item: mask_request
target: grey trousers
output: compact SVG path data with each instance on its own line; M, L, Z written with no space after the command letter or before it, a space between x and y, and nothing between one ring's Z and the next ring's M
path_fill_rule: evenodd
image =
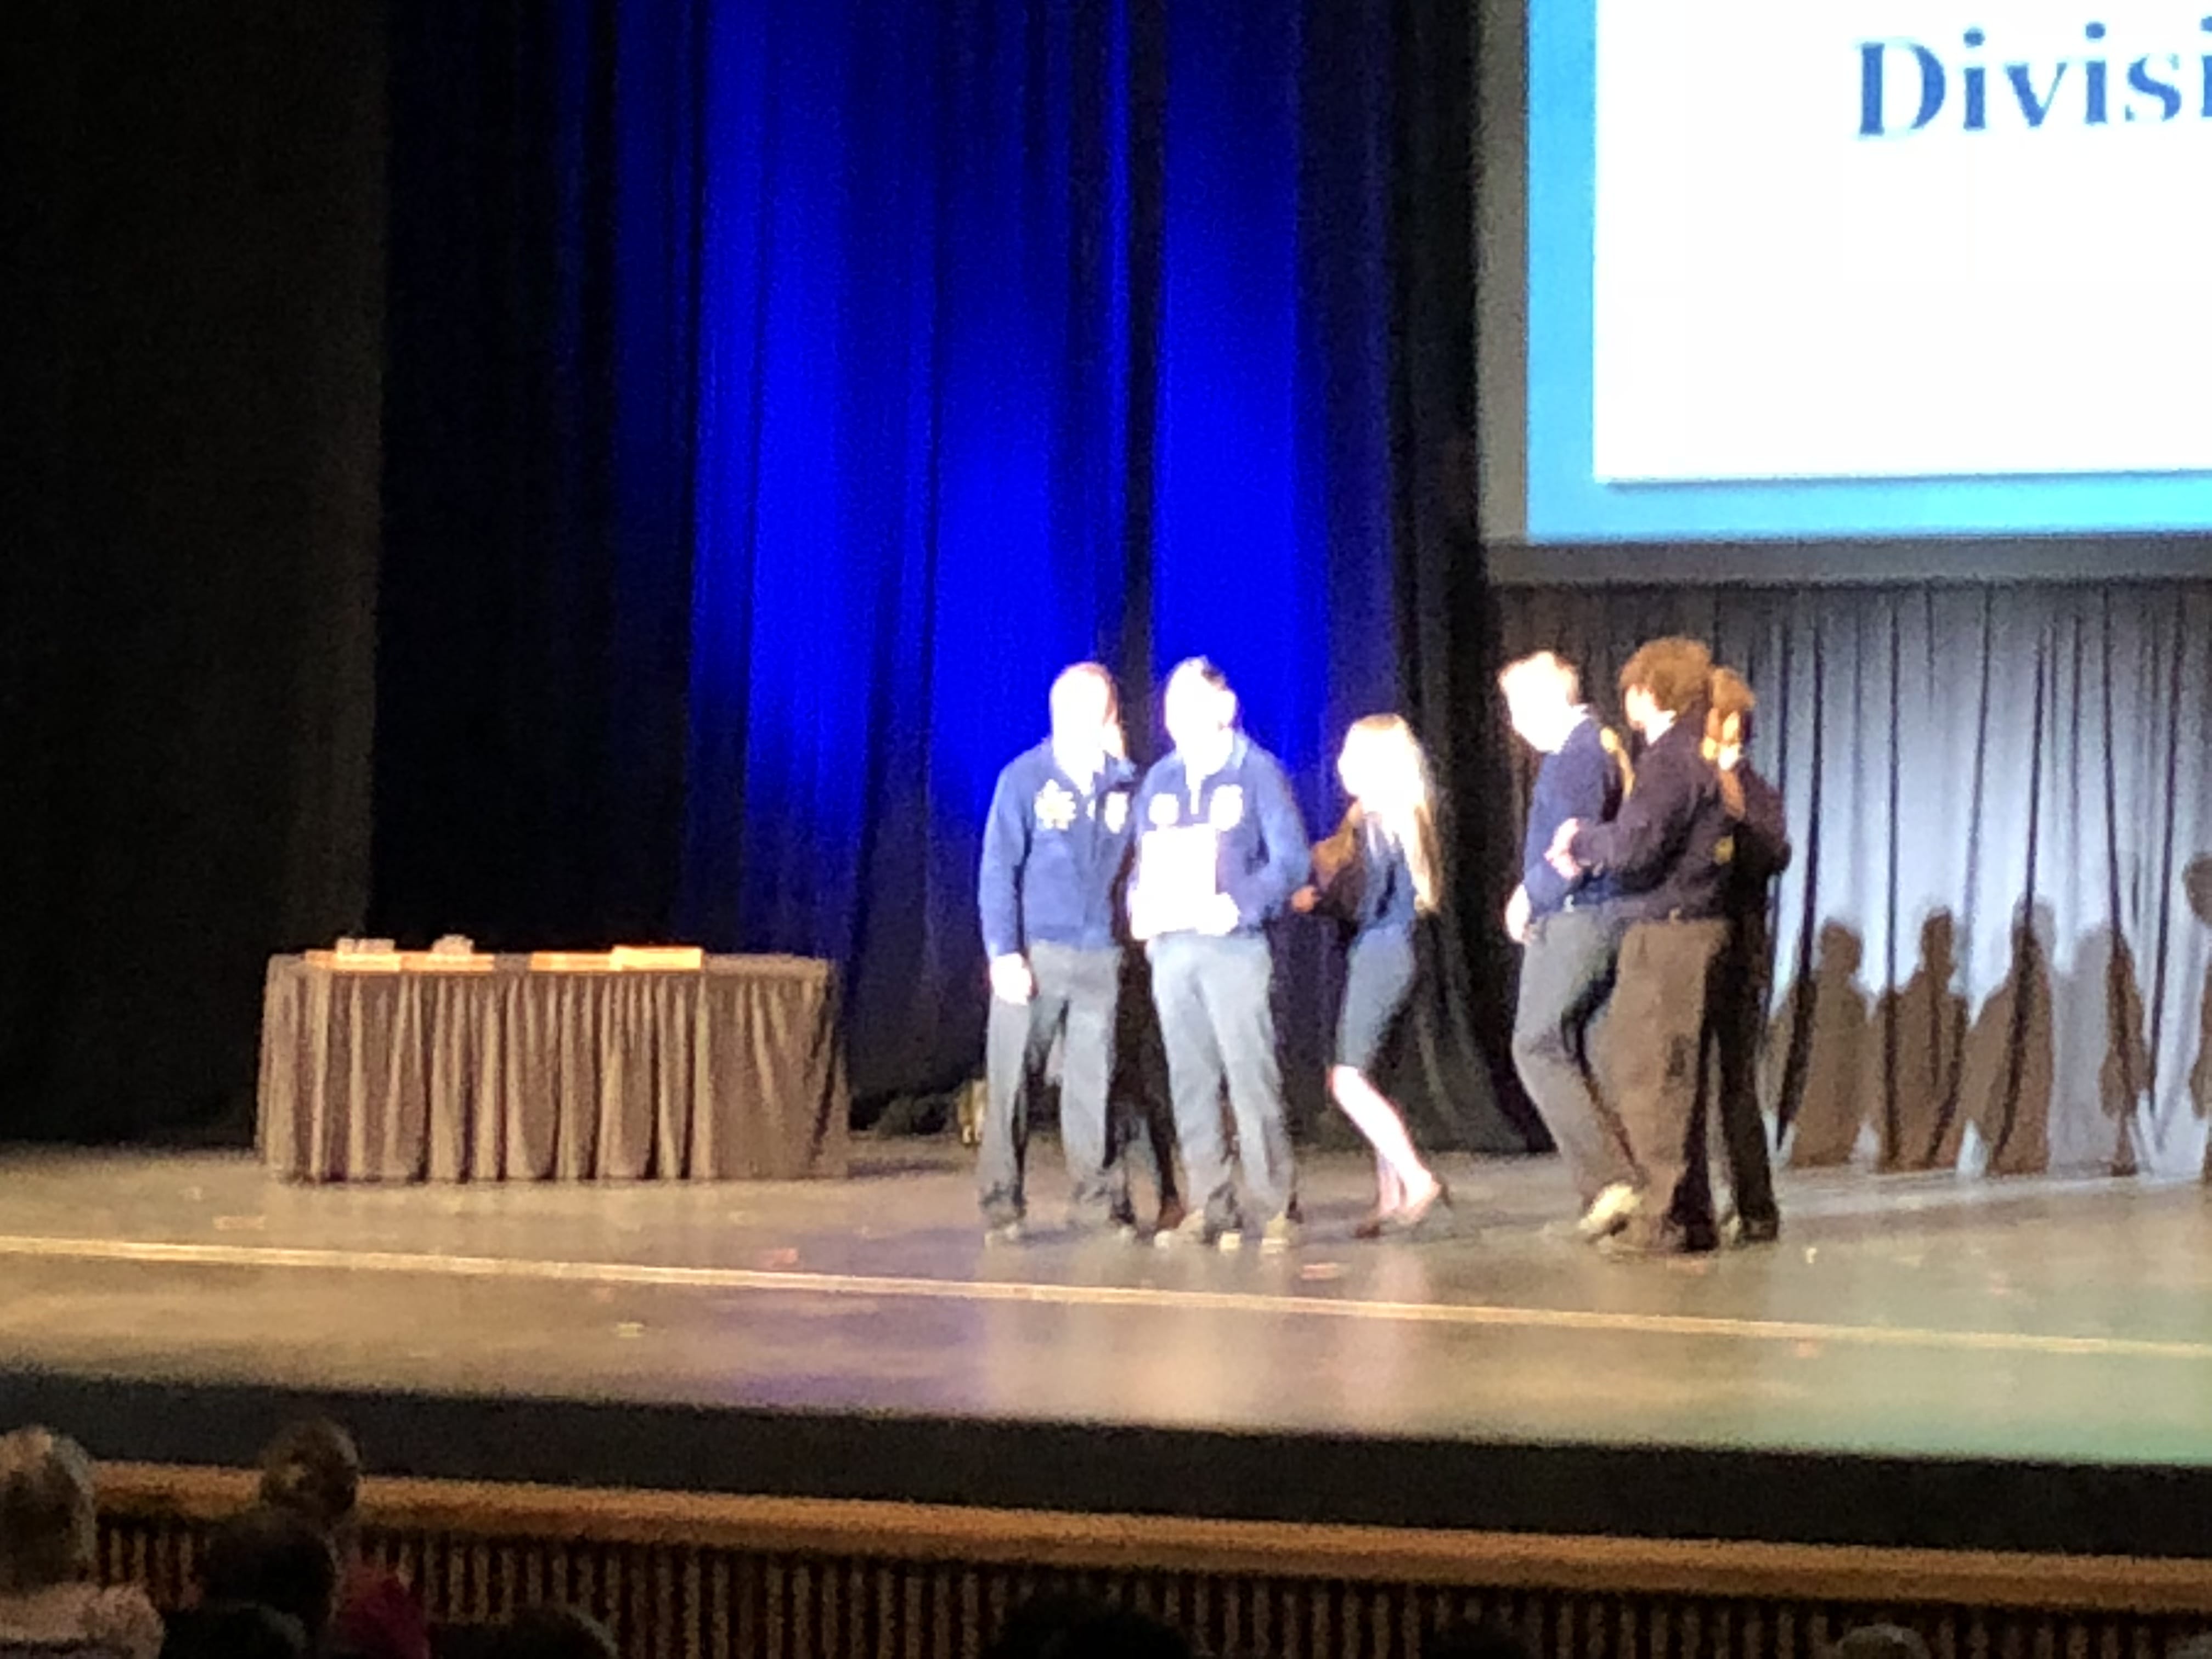
M1025 1212L1025 1169L1030 1103L1056 1036L1064 1040L1060 1097L1060 1133L1071 1187L1071 1208L1079 1220L1103 1222L1125 1218L1128 1206L1125 1175L1109 1133L1109 1101L1114 1066L1116 1013L1121 968L1118 948L1089 951L1039 941L1028 952L1036 989L1026 1005L992 997L987 1031L987 1101L978 1164L979 1196L983 1212L994 1224L1019 1218Z
M1243 1198L1259 1223L1287 1214L1295 1197L1295 1167L1287 1127L1271 1000L1272 952L1265 937L1173 934L1153 940L1148 948L1154 1000L1167 1058L1176 1126L1189 1189L1187 1200L1218 1227L1237 1226L1246 1218L1238 1203L1237 1175L1241 1174ZM1233 1169L1224 1145L1222 1099L1224 1086L1235 1126L1237 1153Z
M1623 1122L1601 1094L1588 1040L1592 1023L1613 989L1617 936L1596 909L1552 913L1532 920L1524 948L1513 1038L1514 1059L1524 1087L1561 1152L1581 1201L1586 1206L1607 1187L1618 1183L1643 1184Z

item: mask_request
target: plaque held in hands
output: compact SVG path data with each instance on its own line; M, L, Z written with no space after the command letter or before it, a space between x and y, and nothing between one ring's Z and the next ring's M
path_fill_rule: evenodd
M1204 929L1218 899L1218 838L1210 823L1152 829L1140 840L1132 913L1133 931L1141 938Z

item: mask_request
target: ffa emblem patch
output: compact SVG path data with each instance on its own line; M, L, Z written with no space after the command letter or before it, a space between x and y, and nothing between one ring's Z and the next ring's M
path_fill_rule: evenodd
M1715 845L1713 855L1716 864L1727 865L1732 862L1735 849L1733 836L1723 836Z
M1119 834L1127 822L1129 797L1126 791L1116 790L1109 793L1104 799L1102 810L1103 823L1109 833Z
M1208 805L1208 821L1218 831L1235 828L1243 818L1243 798L1241 786L1225 785L1216 789Z
M1178 804L1172 796L1164 793L1153 797L1150 805L1149 817L1153 828L1172 827L1179 822L1180 810Z
M1036 821L1043 828L1055 831L1065 831L1073 821L1077 812L1077 803L1073 795L1055 780L1048 780L1036 795L1034 807Z

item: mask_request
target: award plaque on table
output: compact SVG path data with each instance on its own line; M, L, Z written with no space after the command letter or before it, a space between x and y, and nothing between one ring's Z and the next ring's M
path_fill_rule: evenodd
M1139 899L1156 933L1199 930L1218 893L1218 839L1212 825L1202 823L1151 830L1140 839L1136 880Z

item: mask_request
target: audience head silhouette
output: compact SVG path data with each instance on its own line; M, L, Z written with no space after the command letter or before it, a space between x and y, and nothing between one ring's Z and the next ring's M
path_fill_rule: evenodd
M92 1464L76 1442L40 1427L27 1427L0 1437L0 1593L23 1594L91 1577L94 1568L97 1537Z
M198 1574L204 1601L208 1605L246 1604L269 1608L293 1619L301 1626L311 1647L319 1644L331 1618L338 1576L337 1562L325 1532L300 1514L263 1504L223 1522L209 1540L200 1562Z

